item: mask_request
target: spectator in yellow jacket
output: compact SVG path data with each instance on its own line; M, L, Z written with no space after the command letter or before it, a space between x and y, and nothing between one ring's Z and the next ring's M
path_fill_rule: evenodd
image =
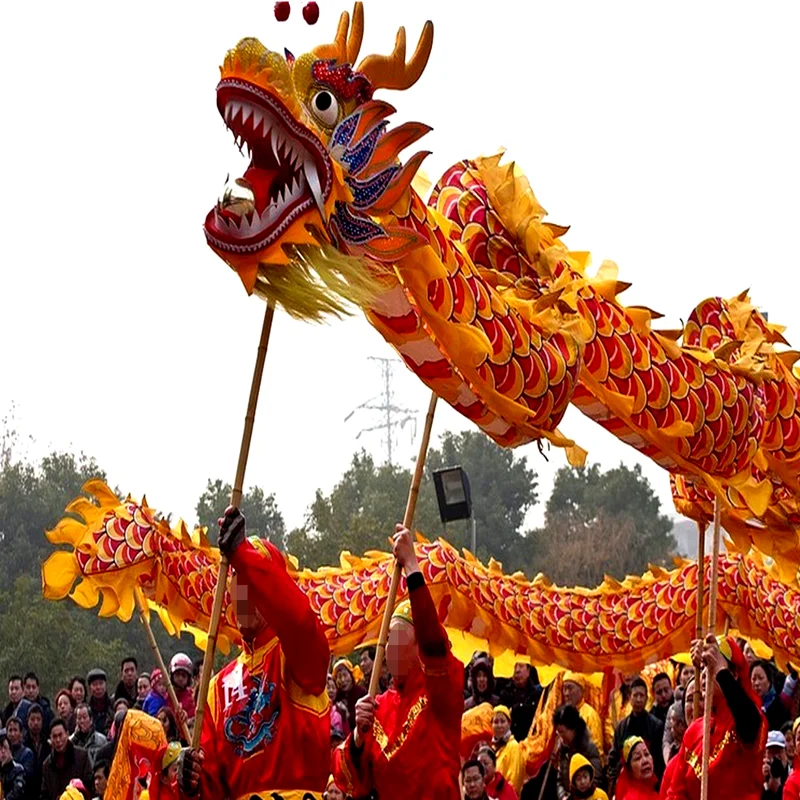
M496 754L496 768L519 795L525 779L525 759L520 746L511 732L511 712L505 705L496 705L492 722L493 736L492 747Z
M605 751L603 729L599 714L591 705L584 700L585 682L584 676L573 672L566 672L563 678L562 691L564 703L575 707L586 724L587 729L602 758Z

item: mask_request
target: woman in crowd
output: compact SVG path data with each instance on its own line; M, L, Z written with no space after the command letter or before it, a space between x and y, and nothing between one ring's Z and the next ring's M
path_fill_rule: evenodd
M346 704L336 702L336 698L338 691L337 685L332 675L328 675L327 684L327 692L330 703L330 716L331 736L335 734L344 740L350 732L350 726L348 720L348 714Z
M137 710L142 710L144 702L151 688L151 682L149 673L141 673L137 680L137 698L134 707Z
M346 794L336 783L332 774L328 780L328 784L325 792L323 796L324 800L346 800Z
M80 676L75 676L70 680L69 689L71 695L75 702L75 705L86 702L87 694L87 687L84 678Z
M56 715L65 721L69 733L74 732L75 725L74 712L77 702L74 698L73 694L67 689L60 689L56 695L55 700Z
M518 794L514 788L497 768L497 757L494 750L489 745L482 745L477 751L477 759L484 767L484 781L487 795L496 800L517 800Z
M492 747L496 755L497 768L514 789L517 796L521 792L525 777L525 759L520 746L511 732L511 714L509 709L501 704L494 707L494 714L492 722L493 732Z
M663 741L663 756L665 766L678 753L687 727L687 723L684 708L684 703L677 699L670 707L667 716Z
M347 721L351 731L355 726L355 708L356 702L367 694L366 690L357 684L354 673L354 668L348 659L342 658L334 665L332 674L337 687L337 692L335 698L336 703L343 703L347 709Z
M569 797L571 784L569 772L570 762L573 755L580 752L591 764L596 776L601 775L601 758L596 744L592 741L584 721L575 707L570 705L562 705L554 713L553 721L559 744L554 750L554 763L558 767L557 784L557 795L559 800Z
M780 730L781 726L790 719L789 711L784 705L774 686L775 673L774 668L769 662L762 660L755 660L750 667L750 677L753 689L761 701L761 709L767 720L769 730Z
M470 670L470 679L471 695L466 699L464 708L465 712L483 703L487 702L494 707L499 703L499 698L495 693L495 682L492 665L487 657L478 657L472 664Z
M164 729L166 736L168 742L178 741L182 741L175 714L169 706L165 705L157 712L156 717L161 723Z
M634 735L625 740L622 751L623 765L616 783L615 800L658 800L659 795L655 788L657 781L652 757L643 738Z

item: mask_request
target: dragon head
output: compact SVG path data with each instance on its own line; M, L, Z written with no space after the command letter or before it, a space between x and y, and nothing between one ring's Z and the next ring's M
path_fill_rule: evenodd
M227 183L223 195L207 215L204 228L209 245L237 272L249 292L255 291L281 301L275 294L286 281L286 268L297 263L299 254L314 251L344 263L339 237L342 227L368 227L375 222L363 213L401 177L396 151L388 161L385 153L373 160L387 125L385 118L395 110L387 104L372 99L375 89L407 89L420 77L430 54L434 27L427 22L415 52L407 63L405 57L405 31L401 27L391 56L368 55L355 67L363 35L363 5L356 2L352 18L347 12L342 13L334 41L296 58L288 50L282 54L269 50L255 38L242 39L225 57L217 90L217 107L240 149L246 148L250 160L243 176ZM429 129L419 125L420 135Z

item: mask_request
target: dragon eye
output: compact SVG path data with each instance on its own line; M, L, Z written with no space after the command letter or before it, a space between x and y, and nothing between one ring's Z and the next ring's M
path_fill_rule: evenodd
M315 118L324 126L330 128L337 124L339 113L339 106L336 98L330 91L324 90L320 90L311 98L311 110Z

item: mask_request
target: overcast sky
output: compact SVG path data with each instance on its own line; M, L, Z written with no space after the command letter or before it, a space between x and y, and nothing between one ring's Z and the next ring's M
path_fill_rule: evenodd
M233 478L263 307L205 244L201 224L229 172L238 176L246 167L216 111L214 90L224 52L246 34L298 54L332 37L339 12L349 6L322 0L319 24L306 26L297 0L288 23L275 22L271 2L15 3L5 11L0 40L4 80L2 171L3 262L0 279L0 416L15 402L18 428L34 438L26 453L35 458L53 448L82 450L96 457L116 486L193 522L195 502L209 477ZM613 258L632 287L622 299L664 312L663 327L675 327L707 295L731 296L750 286L754 299L800 348L797 319L800 158L798 152L799 7L793 3L434 2L367 0L364 53L390 51L397 25L406 24L411 45L429 15L437 26L432 58L420 82L409 91L385 95L398 107L397 122L412 118L434 126L421 145L434 151L425 168L435 178L454 161L506 146L526 172L551 221L572 226L566 240L571 249L592 251L594 264ZM382 391L379 366L367 357L392 355L388 344L360 317L321 326L299 324L278 313L273 328L247 478L275 493L289 527L300 524L317 487L329 492L360 444L382 460L381 434L355 435L378 421L365 411L344 422L351 409ZM561 427L605 467L643 459L571 409ZM423 385L399 363L394 384L397 403L418 410L420 430L429 394ZM539 472L543 500L564 455L554 450L547 464L532 445L521 450ZM467 421L440 405L433 432L467 429ZM647 462L642 466L671 514L666 474ZM408 427L397 436L397 460L408 465L417 446Z

